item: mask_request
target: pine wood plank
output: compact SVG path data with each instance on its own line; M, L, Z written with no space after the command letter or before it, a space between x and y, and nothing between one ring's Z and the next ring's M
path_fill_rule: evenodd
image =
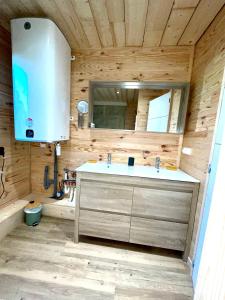
M215 1L207 0L201 0L192 17L187 27L179 41L178 45L191 44L195 44L200 38L202 34L207 28L225 3L225 1L223 0L213 0ZM198 21L201 20L201 22Z
M175 0L174 2L174 6L172 7L177 8L191 8L196 7L201 0Z
M207 0L156 0L92 0L88 1L80 0L53 0L49 1L41 0L30 1L26 0L22 0L18 1L14 0L5 1L1 0L1 17L0 24L5 28L10 31L10 19L21 17L46 17L52 19L62 31L68 40L73 50L93 48L104 48L113 47L118 48L126 46L139 46L144 47L155 46L159 46L162 39L163 31L167 31L163 44L168 45L176 45L184 29L186 30L180 41L181 45L195 44L200 37L222 7L224 0L217 0L213 1ZM166 26L173 5L173 10L179 10L179 13L173 13L167 28ZM187 23L191 15L191 10L196 8L197 8L189 23ZM174 28L176 32L174 38L173 31L168 28ZM199 18L203 21L197 27ZM171 34L171 40L168 39ZM182 10L182 17L180 13Z
M150 0L149 3L148 11L145 30L144 39L143 47L159 46L170 14L174 1L172 0L166 0L168 1L160 0Z
M190 259L193 259L196 243L196 239L201 212L204 191L206 184L207 171L211 145L212 141L221 86L225 64L225 58L224 45L225 35L223 30L220 29L225 27L225 8L223 8L215 20L207 30L196 46L191 85L191 97L189 105L187 125L184 137L184 147L192 148L192 153L190 156L182 154L181 157L181 168L188 173L191 174L201 180L200 188L195 219L193 234L191 245Z
M146 0L138 0L140 1L132 0L125 0L125 13L126 35L126 46L142 46L146 20L148 7L148 1Z
M154 295L158 300L166 294L173 299L189 299L193 294L188 268L176 253L169 252L162 255L156 250L151 252L132 246L127 249L125 245L113 243L114 247L109 247L110 243L82 242L75 245L68 236L73 228L73 221L48 218L42 218L41 224L33 229L23 224L15 230L1 242L0 253L0 286L2 298L18 298L25 297L33 299L48 299L59 298L65 300L77 298L82 299L117 299L131 296L130 291L136 299Z
M72 48L79 48L80 46L80 44L77 38L74 33L72 28L70 28L65 20L65 18L61 12L61 10L58 10L58 8L54 0L50 2L49 1L41 0L37 0L38 4L41 8L45 15L46 15L56 23L62 32L63 32L69 43Z
M116 293L115 300L125 300L130 299L128 300L136 299L140 299L140 292L141 294L141 299L144 300L154 299L157 300L190 300L193 298L190 296L186 296L182 293L180 293L182 294L165 291L157 291L154 289L146 289L132 288L128 289L119 287L116 289Z
M85 129L77 129L77 122L78 116L76 106L79 99L89 99L89 80L133 80L156 81L189 81L190 59L192 55L192 47L186 46L181 47L138 48L129 48L89 49L73 52L77 59L72 63L71 94L71 113L74 117L74 121L71 122L71 136L70 141L62 144L62 155L59 160L59 174L61 179L63 175L63 167L76 168L88 160L93 159L103 161L107 159L107 153L111 151L113 161L127 163L128 156L134 156L136 163L146 165L154 165L155 156L160 155L162 161L162 165L178 165L180 146L180 136L178 135L149 133L140 131L102 130L92 130L87 128L88 124L87 115L85 118ZM31 149L32 160L31 165L32 191L35 193L43 193L50 196L52 192L51 187L47 192L43 187L43 179L44 165L53 165L53 148L48 145L44 148L40 148L38 144L32 144ZM52 170L54 169L50 168L50 176L53 176Z
M91 8L92 12L98 32L103 47L112 47L113 45L113 38L111 28L109 21L106 4L107 3L103 0L91 0L89 1Z
M71 30L73 34L79 42L79 46L82 48L90 48L90 45L87 37L74 9L74 8L71 2L66 0L52 0L55 2L56 6L62 15L63 17L63 24L67 25L67 27Z
M90 5L88 1L78 0L74 1L72 1L72 6L73 4L76 13L83 27L83 29L86 35L90 45L90 47L96 48L100 48L101 47L101 43L99 37L95 23L91 10Z
M113 30L115 39L115 45L118 47L124 47L125 45L125 13L124 15L125 8L124 4L125 5L123 0L107 0L106 3L109 20Z
M5 187L5 192L0 200L0 207L10 202L21 198L30 192L30 145L25 143L16 142L14 138L13 115L12 83L11 64L11 45L10 34L4 29L0 27L0 55L1 59L0 66L0 138L0 142L1 146L5 147L5 155L4 162L5 164L3 176L3 180ZM3 158L0 156L0 167L2 167L3 162ZM0 195L3 190L2 184L0 184Z
M29 202L25 200L19 200L14 203L10 204L6 207L2 208L0 211L0 241L16 227L22 223L23 221L24 213L23 215L23 210L26 205Z
M188 8L180 9L176 8L178 9L172 9L167 25L162 38L161 45L177 45L177 44L187 25L192 16L195 9L196 8Z

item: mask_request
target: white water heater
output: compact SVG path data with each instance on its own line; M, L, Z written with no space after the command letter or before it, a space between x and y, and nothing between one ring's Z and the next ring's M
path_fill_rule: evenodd
M21 18L11 20L12 46L13 93L14 103L14 116L15 136L16 140L24 141L43 142L52 142L65 140L69 140L70 106L70 78L71 50L64 36L57 27L51 20L43 18Z

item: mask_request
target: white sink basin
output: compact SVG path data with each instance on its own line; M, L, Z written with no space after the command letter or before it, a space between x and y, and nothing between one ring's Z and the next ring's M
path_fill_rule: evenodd
M160 168L159 173L155 167L143 166L139 165L131 166L126 165L128 164L117 163L113 163L109 166L104 162L99 162L97 163L86 163L75 170L78 172L88 172L93 173L106 174L126 176L131 176L147 178L159 179L179 181L189 182L193 182L195 183L200 181L182 171L178 169L177 171L168 170L164 168Z

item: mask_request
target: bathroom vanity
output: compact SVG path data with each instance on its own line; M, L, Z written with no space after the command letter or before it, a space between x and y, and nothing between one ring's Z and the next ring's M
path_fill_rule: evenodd
M112 164L108 166L106 163L86 163L77 169L77 184L75 230L75 241L79 242L79 235L85 235L146 245L182 251L185 260L188 256L193 228L194 219L199 185L199 181L180 170L174 171L164 169L160 169L158 173L154 167L142 166L137 166L129 167L125 164Z

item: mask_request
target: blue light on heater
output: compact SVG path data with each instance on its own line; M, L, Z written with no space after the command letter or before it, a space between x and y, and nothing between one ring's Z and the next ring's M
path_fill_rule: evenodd
M27 74L22 68L15 64L13 64L13 84L14 106L14 112L15 132L16 138L24 138L25 134L26 120L28 119L29 115L29 108L28 87L28 78Z

